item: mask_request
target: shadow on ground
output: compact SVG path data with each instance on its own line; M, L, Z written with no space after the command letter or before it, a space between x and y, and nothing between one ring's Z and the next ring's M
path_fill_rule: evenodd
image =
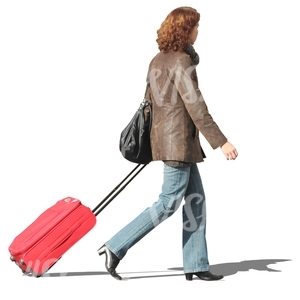
M221 274L225 276L230 276L238 273L239 272L246 272L250 270L264 271L273 272L282 272L277 268L269 267L269 265L291 261L290 259L261 259L259 260L248 260L237 262L226 263L213 265L210 266L210 272L217 274ZM158 277L183 276L183 267L173 267L166 270L155 271L131 272L125 272L119 274L125 279L134 279ZM101 271L97 272L90 271L82 272L73 272L45 273L40 277L54 277L77 276L85 276L110 275L106 272ZM25 275L28 276L33 276L31 275Z
M227 276L233 275L239 272L245 272L251 270L263 271L274 272L281 272L280 270L269 267L269 265L273 265L279 263L288 261L292 261L289 259L263 259L259 260L247 260L239 262L235 262L212 265L211 264L210 269L211 273L220 274ZM182 270L183 272L183 268L170 268L169 270L179 271Z

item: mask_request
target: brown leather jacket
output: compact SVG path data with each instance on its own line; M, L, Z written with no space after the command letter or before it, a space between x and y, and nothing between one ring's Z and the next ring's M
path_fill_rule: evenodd
M195 67L189 55L184 52L179 52L171 51L168 53L159 52L150 63L146 81L150 82L150 89L146 92L146 96L152 103L152 117L151 142L153 160L172 161L177 161L193 163L201 162L205 156L200 144L199 131L201 132L213 149L223 145L227 140L209 113L201 93L198 87L198 81Z

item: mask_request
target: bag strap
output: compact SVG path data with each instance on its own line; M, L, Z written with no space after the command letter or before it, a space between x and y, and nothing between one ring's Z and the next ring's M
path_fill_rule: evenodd
M151 103L150 90L150 81L148 81L146 85L146 87L144 95L144 99Z
M142 101L140 105L139 110L143 111L144 115L144 116L149 123L148 130L149 128L149 132L150 132L152 124L152 104L150 90L150 83L151 82L147 81L146 88L143 101ZM148 115L148 118L146 118L146 115Z

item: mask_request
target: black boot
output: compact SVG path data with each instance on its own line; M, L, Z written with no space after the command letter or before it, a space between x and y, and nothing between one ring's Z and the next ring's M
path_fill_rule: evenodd
M185 276L186 276L186 280L191 281L192 281L193 277L193 275L197 276L199 279L208 281L219 280L223 278L225 276L221 275L215 275L210 272L211 271L206 271L204 272L186 273Z
M115 269L119 263L120 261L120 259L112 252L107 248L105 244L98 250L98 252L99 256L105 253L106 258L105 265L106 268L109 274L113 277L118 280L120 280L122 279L120 275L118 275Z

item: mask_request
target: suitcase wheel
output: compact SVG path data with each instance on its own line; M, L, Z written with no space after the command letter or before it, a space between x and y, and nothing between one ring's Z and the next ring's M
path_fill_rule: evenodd
M13 263L15 260L13 256L10 256L10 259Z
M31 272L23 270L22 271L24 275L29 275Z
M23 259L20 259L19 263L22 265L24 265L25 264Z

